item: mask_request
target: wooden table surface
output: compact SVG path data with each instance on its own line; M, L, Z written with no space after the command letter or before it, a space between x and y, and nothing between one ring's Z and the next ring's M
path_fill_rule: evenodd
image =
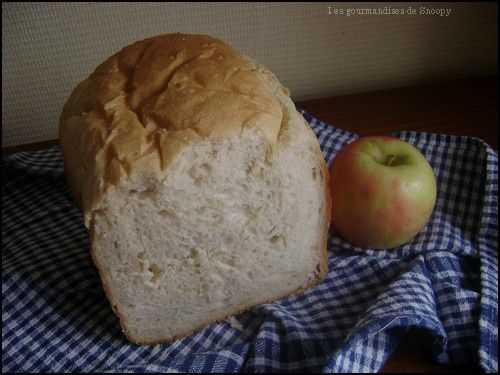
M306 110L321 120L340 128L364 135L382 134L397 130L410 130L480 137L497 150L498 144L498 119L496 77L487 77L476 79L470 79L426 86L413 87L312 100L297 103L298 107Z
M473 136L481 138L497 150L498 146L498 119L496 77L486 77L415 87L403 88L367 93L310 100L297 103L297 107L304 109L316 117L339 128L365 135L384 134L397 130L413 130L448 134ZM403 337L400 346L387 362L381 372L418 372L422 373L441 372L447 373L456 372L476 372L477 368L469 366L444 366L431 363L430 341L425 332L414 330ZM56 139L50 141L1 149L4 154L20 151L42 149L58 143Z

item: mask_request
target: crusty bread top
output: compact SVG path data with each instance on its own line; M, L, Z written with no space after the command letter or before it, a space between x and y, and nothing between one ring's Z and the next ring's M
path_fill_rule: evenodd
M116 184L124 177L137 173L159 177L186 145L206 137L227 137L240 134L248 127L258 128L271 144L276 144L279 131L286 116L278 96L289 94L268 70L242 55L221 41L208 36L181 34L162 35L137 42L125 48L105 61L86 79L77 86L66 103L61 116L59 133L64 155L66 172L71 189L85 214L96 208L107 188Z

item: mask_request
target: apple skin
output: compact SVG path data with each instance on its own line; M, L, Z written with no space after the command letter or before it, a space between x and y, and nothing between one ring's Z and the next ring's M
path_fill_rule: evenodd
M435 175L432 168L418 149L408 143L396 138L383 136L369 136L360 138L344 147L337 155L333 161L331 168L332 212L332 226L339 235L352 244L363 248L388 249L400 246L410 241L427 224L435 205L437 192Z

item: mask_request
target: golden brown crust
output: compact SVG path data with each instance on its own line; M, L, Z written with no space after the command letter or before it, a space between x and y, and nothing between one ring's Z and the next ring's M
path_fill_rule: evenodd
M132 44L108 59L74 90L64 108L60 121L60 136L68 182L76 200L83 210L86 224L90 231L92 247L91 256L100 276L106 296L119 319L122 330L129 340L138 344L153 345L186 336L208 325L249 309L257 304L237 306L230 313L208 319L197 327L178 335L153 342L137 340L128 333L126 318L115 303L102 266L98 264L95 254L92 217L107 190L137 173L146 173L155 178L161 178L175 158L186 147L205 138L224 137L241 134L245 127L255 127L261 131L271 146L288 143L287 121L304 121L291 103L288 92L267 69L242 56L221 41L203 35L166 34ZM325 196L322 211L321 233L318 244L319 264L314 276L306 285L277 297L260 301L266 303L299 293L320 283L328 272L327 240L331 211L329 172L318 145L317 151L324 187Z
M60 120L59 134L63 151L68 182L85 213L85 222L88 227L90 210L98 208L104 194L110 186L116 186L122 178L143 170L144 163L150 175L159 177L185 146L204 138L228 137L240 134L246 128L258 128L271 144L276 143L283 116L281 107L264 75L255 64L218 39L203 35L177 34L162 35L137 42L125 48L105 61L86 79L77 86L65 104Z

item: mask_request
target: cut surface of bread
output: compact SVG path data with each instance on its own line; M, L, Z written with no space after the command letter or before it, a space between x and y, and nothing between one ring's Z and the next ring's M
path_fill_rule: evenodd
M316 138L294 106L286 90L271 72L217 40L206 36L179 34L168 34L138 42L111 57L74 90L61 116L60 135L68 181L77 201L81 205L91 239L92 255L108 298L128 339L139 344L155 344L185 336L209 324L262 303L273 301L317 284L327 273L326 241L330 217L328 172Z

